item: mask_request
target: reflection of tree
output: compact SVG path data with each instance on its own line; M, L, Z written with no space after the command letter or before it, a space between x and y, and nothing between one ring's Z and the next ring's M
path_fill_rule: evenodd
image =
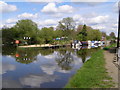
M71 52L68 51L64 52L63 50L63 53L61 52L58 53L58 57L56 59L57 64L58 62L58 66L59 66L64 70L68 70L72 69L71 63L73 62L73 55L72 57Z
M15 55L16 51L16 48L12 46L3 46L2 49L2 55Z
M81 50L77 51L77 56L82 58L82 60L83 64L86 60L87 56L91 56L92 53L99 49L99 48L88 49L84 49L82 48Z
M41 56L42 54L44 56L52 54L54 51L54 49L40 49Z
M82 59L83 64L84 63L86 59L86 57L87 57L89 52L88 51L87 49L83 49L78 51L77 50L77 55L81 57Z
M16 61L21 63L28 64L36 60L37 60L37 55L39 54L39 50L37 50L33 48L18 48L16 54L15 53Z

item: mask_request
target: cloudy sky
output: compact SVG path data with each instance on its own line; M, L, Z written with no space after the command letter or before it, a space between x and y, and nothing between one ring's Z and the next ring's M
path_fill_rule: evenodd
M96 0L66 0L66 2L62 0L18 0L16 3L15 0L3 0L5 1L0 1L0 15L2 15L2 19L1 17L0 20L3 22L1 23L0 24L0 28L1 28L5 25L9 27L12 27L18 20L23 19L30 19L37 23L39 28L52 26L55 27L57 26L58 22L59 21L66 17L71 17L76 21L76 25L78 25L85 24L90 26L95 29L101 29L99 30L104 31L108 34L111 32L115 32L117 36L118 19L118 15L117 0L101 0L101 2L97 2ZM24 2L19 2L22 1Z

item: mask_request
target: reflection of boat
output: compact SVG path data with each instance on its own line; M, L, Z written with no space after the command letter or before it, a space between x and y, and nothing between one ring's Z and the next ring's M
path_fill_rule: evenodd
M79 48L83 45L82 44L79 40L74 40L72 44L72 48L74 49Z
M81 41L83 47L84 46L88 46L88 41Z
M83 49L91 49L91 46L81 46L77 48L71 48L74 49L78 50Z

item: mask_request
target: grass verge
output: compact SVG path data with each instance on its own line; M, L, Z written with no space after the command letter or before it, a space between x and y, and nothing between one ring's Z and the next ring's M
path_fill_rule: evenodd
M113 47L116 47L118 45L115 43L112 44L103 48L104 50L108 50Z
M84 64L82 68L80 68L74 76L70 79L68 83L65 87L66 88L107 88L114 87L114 83L112 82L112 78L108 76L108 73L106 72L105 65L105 61L103 53L103 50L98 50L97 52L93 53L90 59Z

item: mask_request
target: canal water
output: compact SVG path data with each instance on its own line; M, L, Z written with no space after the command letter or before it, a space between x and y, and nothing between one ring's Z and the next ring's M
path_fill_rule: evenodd
M21 48L7 47L3 47L2 50L2 73L1 71L2 79L2 87L5 88L63 88L67 83L71 77L75 74L77 70L81 68L86 61L90 58L92 53L99 49L97 48L91 49L81 48L80 50L76 50L69 48L71 47L65 48L44 49L38 48Z

